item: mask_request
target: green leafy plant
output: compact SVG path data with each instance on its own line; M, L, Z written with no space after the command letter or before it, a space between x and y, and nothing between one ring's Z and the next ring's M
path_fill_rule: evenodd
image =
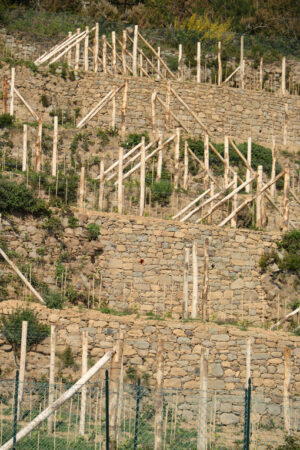
M141 133L133 133L129 134L125 141L124 141L120 144L123 148L128 149L135 147L136 145L140 143L143 136L145 137L145 143L148 144L149 142L149 136L147 131L145 131Z
M22 321L28 321L27 342L27 351L44 340L49 334L49 327L39 322L38 314L33 310L29 308L21 309L23 308L18 308L13 312L0 318L0 329L16 354L18 355L20 350L22 329Z
M14 122L14 117L7 113L3 113L5 114L0 114L0 128L8 128L12 126Z
M73 215L68 217L68 226L73 229L77 227L78 225L78 219L74 216Z
M89 241L94 240L96 240L100 234L100 227L98 224L94 223L90 223L87 227L87 231L88 239Z
M170 196L171 196L173 191L173 187L170 181L165 179L160 179L162 180L156 181L150 186L150 188L152 196L152 201L155 202L157 201L160 205L165 206L169 204L170 200Z
M57 354L62 363L63 367L66 368L68 367L77 368L77 364L76 366L74 355L70 346L67 346L62 352L58 353Z
M277 447L276 449L279 450L299 450L300 446L300 441L298 437L297 436L289 435L285 437L285 441L283 445Z
M53 309L62 309L64 304L64 299L60 293L56 292L51 292L45 296L44 297L45 302L47 307Z
M43 106L44 107L46 108L50 106L51 105L51 101L47 95L46 94L42 94L41 98L40 100Z
M52 236L58 237L62 234L63 228L63 226L59 218L57 217L51 216L44 221L43 225L42 225L45 230L47 230L48 234Z

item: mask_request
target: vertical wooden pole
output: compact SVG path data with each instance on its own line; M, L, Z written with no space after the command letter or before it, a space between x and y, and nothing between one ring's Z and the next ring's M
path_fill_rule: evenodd
M121 147L119 147L119 155L118 174L118 213L121 214L123 213L123 148Z
M80 42L77 42L75 48L75 71L77 71L79 70L79 66L80 50ZM77 28L76 33L78 36L80 33L80 28Z
M261 91L263 88L263 58L260 58L260 62L259 79L259 87Z
M156 368L157 372L156 373L156 379L155 402L155 443L154 450L162 450L163 448L163 387L163 379L164 371L163 362L164 358L163 349L163 343L162 339L159 339L157 345L157 349L156 362L157 360Z
M226 187L229 183L229 141L228 136L225 136L224 145L224 158L225 162L224 167L224 186Z
M84 436L85 432L85 424L86 408L87 388L86 384L84 384L81 389L81 404L80 415L79 434ZM85 329L82 334L82 376L83 376L87 373L88 367L88 333Z
M206 236L204 244L204 265L203 269L204 273L203 281L202 298L202 318L203 322L206 322L208 318L207 315L207 311L208 291L208 282L209 284L208 275L209 259L208 250L209 240Z
M141 53L139 56L139 64L140 72L139 70L140 77L143 77L143 56Z
M128 85L128 80L126 80L123 92L123 96L121 112L121 136L123 140L125 138L126 124L126 117L127 103Z
M110 401L110 415L111 421L110 421L112 437L115 441L118 433L117 429L119 425L118 420L118 416L120 417L119 411L120 407L120 385L122 380L120 379L121 371L121 367L123 358L124 340L124 336L121 332L116 346L116 352L113 357L111 361L111 383L110 387L112 393Z
M179 166L180 146L180 128L177 128L176 131L175 147L174 156L174 185L175 189L178 189L179 183Z
M289 104L285 103L284 110L284 117L283 134L283 145L287 145L287 134L288 116L288 105Z
M281 89L282 95L285 95L286 93L286 58L284 55L282 58L282 70L281 85Z
M181 80L182 80L182 44L179 44L178 55L178 79Z
M252 138L250 137L248 138L247 155L247 161L250 166L251 166L252 160ZM249 181L251 177L251 173L249 169L247 167L246 172L246 181ZM246 191L246 193L250 193L250 184L248 184L245 189Z
M184 174L183 183L183 187L186 191L188 188L188 165L189 161L188 156L188 143L189 142L185 141L184 156Z
M25 374L26 354L27 340L27 336L28 322L26 321L22 321L22 327L21 342L20 363L19 387L18 390L18 418L19 416L20 410L20 406L22 399L24 390Z
M197 83L201 83L201 42L198 42L197 45Z
M262 226L262 197L263 196L259 195L256 200L256 226L259 228L263 227ZM257 192L259 192L261 190L263 181L263 167L261 164L258 168L257 188Z
M200 381L199 404L198 426L197 441L197 450L206 450L207 446L207 387L208 365L208 349L202 347L201 351L200 370Z
M80 178L79 195L79 207L82 208L84 207L84 193L85 175L85 168L83 165L81 168Z
M50 349L49 382L49 391L48 404L49 406L53 404L55 395L55 363L56 341L56 330L54 325L51 325L50 345ZM52 434L53 430L53 415L51 415L48 419L48 434Z
M143 135L142 139L141 154L141 161L140 180L140 216L144 216L145 196L145 138Z
M95 30L94 45L94 72L97 73L98 71L98 63L99 45L99 23L97 22L95 26Z
M215 192L215 187L214 182L211 182L210 185L210 192L209 194L211 199L214 196ZM212 224L213 216L213 214L211 214L207 219L207 223L210 224ZM211 209L214 205L214 201L211 201L210 205L211 207Z
M188 293L189 295L188 286L188 282L189 262L189 258L190 252L189 248L185 248L184 251L184 264L183 285L183 317L184 319L188 319Z
M107 74L107 45L106 36L104 35L102 35L102 54L103 70L104 74Z
M70 50L72 49L68 50L67 55L67 64L69 68L71 65L71 60L72 50ZM68 33L68 34L69 39L72 35L72 33L70 30Z
M218 44L218 86L221 86L222 80L222 68L221 51L221 41L219 41Z
M244 37L242 34L240 42L240 88L244 89Z
M283 223L282 227L283 231L288 231L289 219L289 198L290 178L290 169L287 165L285 168L284 181L283 203Z
M170 102L171 86L170 81L167 81L166 90L166 99L165 104L166 102L165 120L165 128L168 133L170 126Z
M89 27L86 27L85 30L87 34L84 40L84 70L86 73L89 69L88 51L89 41Z
M53 144L52 163L52 176L56 177L57 165L57 152L58 134L58 116L55 116L54 119L54 125Z
M197 255L198 251L197 250L197 242L195 241L193 242L192 253L192 257L193 277L193 286L192 305L191 318L195 319L197 318L198 306L198 260Z
M157 174L156 178L158 182L161 179L162 169L163 154L163 150L161 148L158 152L157 170ZM158 145L159 147L162 146L162 141L163 141L162 137L162 133L160 131L159 133L159 138Z
M117 69L116 52L116 36L115 31L112 31L112 65L113 73L115 74L117 73Z
M11 70L11 81L10 86L11 84L10 97L10 115L13 116L14 114L14 98L15 80L15 70L14 66Z
M132 66L133 76L137 76L137 57L138 39L138 27L136 24L134 27L134 31L133 48L133 64Z
M251 338L249 338L247 339L246 350L246 375L245 384L245 388L248 388L248 384L249 380L251 377L251 342L252 344Z
M284 350L284 375L283 396L283 400L284 422L284 426L285 430L288 435L290 434L290 422L289 399L289 389L291 373L291 350L289 347L285 347Z
M99 210L102 211L103 209L104 188L104 162L102 159L100 162L100 170L99 189Z
M27 171L27 133L28 131L27 126L25 123L23 126L23 148L22 165L22 171L25 172Z
M7 77L5 74L3 77L3 113L6 114L7 112L7 88L8 84L7 81Z
M115 94L112 99L112 119L111 126L114 131L115 129L116 123L115 125L116 117L116 99Z
M271 179L274 179L276 175L276 143L274 135L272 138L272 166L271 175ZM271 186L270 191L272 198L274 198L276 194L276 183L273 183Z
M125 30L123 30L122 51L122 72L125 76L127 72L126 63L126 54L127 36L127 31Z
M156 127L156 102L157 92L155 89L152 93L151 98L151 109L152 127L152 131L155 136L157 130Z
M42 135L42 119L43 118L39 117L38 122L38 131L36 145L36 161L35 168L36 172L40 172L41 166L41 153Z
M208 134L205 134L204 139L204 164L206 171L204 177L204 189L206 190L208 189L209 179L208 172L209 174L209 138Z
M161 51L160 47L158 47L157 52L157 53L159 57L157 60L157 69L158 73L157 78L160 79L160 71L161 67L160 60L160 49Z
M236 193L234 193L232 201L232 211L236 210L236 209L238 205L238 194ZM234 172L234 182L233 189L235 190L237 189L238 181L237 174L238 173ZM231 220L231 227L236 228L237 224L237 218L235 215Z

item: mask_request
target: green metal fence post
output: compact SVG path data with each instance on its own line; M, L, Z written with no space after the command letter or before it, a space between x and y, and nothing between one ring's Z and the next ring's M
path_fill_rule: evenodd
M13 449L15 449L16 442L17 428L17 424L18 406L18 400L19 382L19 370L16 371L15 387L15 391L14 408L14 415L13 434Z
M249 450L250 446L250 424L251 404L251 378L249 378L248 382L248 386L245 390L245 398L244 419L244 450Z
M137 390L137 395L136 412L135 428L134 441L134 450L138 449L137 448L138 432L139 410L140 396L140 379L138 379Z
M106 370L105 375L105 390L106 408L106 450L109 450L109 379L108 370Z

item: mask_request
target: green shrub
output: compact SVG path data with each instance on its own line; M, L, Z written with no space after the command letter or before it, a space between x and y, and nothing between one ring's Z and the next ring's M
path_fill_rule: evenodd
M125 141L124 141L120 144L123 148L128 149L130 149L134 147L140 143L143 136L145 137L145 143L148 144L150 140L149 141L149 136L147 131L144 131L144 132L137 134L139 133L135 133L129 134Z
M300 277L300 230L293 230L283 234L283 235L280 241L276 242L278 249L282 251L282 255L281 256L275 251L265 254L260 258L259 265L264 272L268 265L272 263L276 263L281 270L298 274Z
M53 309L62 309L64 304L64 300L60 293L54 292L52 292L43 297L45 301L47 307Z
M51 105L51 101L47 95L45 94L44 93L41 97L41 100L40 100L43 106L44 107L46 108L50 106Z
M68 226L73 229L77 227L78 225L78 219L74 216L73 215L68 217Z
M299 258L300 256L300 230L293 230L286 233L282 236L281 240L277 242L277 247L280 249L284 249L286 252L299 254Z
M77 367L76 365L74 356L72 350L70 346L67 346L63 352L57 354L61 361L63 365L63 367L71 367L75 368Z
M25 184L18 184L14 182L9 181L3 178L0 178L0 211L3 213L14 214L19 213L25 215L30 214L37 217L42 216L50 216L51 212L46 204L43 200L35 198L32 190L28 189Z
M100 138L101 138L101 145L105 146L106 145L109 143L109 137L106 131L102 130L103 129L98 129L96 136Z
M90 241L92 240L96 240L100 234L100 227L98 224L94 223L90 223L87 227L88 240Z
M52 216L52 217L47 218L42 225L45 230L47 230L48 234L53 236L58 237L62 234L63 228L63 226L59 218L55 217Z
M296 436L290 435L285 437L285 441L283 445L277 447L277 450L299 450L300 446L300 442L298 437Z
M0 114L0 128L7 128L12 126L14 121L14 117L7 113L3 113L5 114Z
M49 327L39 322L37 313L33 310L29 308L21 309L23 308L18 308L12 313L7 315L0 318L0 327L1 331L4 335L7 340L12 346L15 353L18 354L20 349L21 342L22 326L23 321L28 321L27 342L27 351L30 351L34 345L37 345L49 335Z
M151 185L150 186L152 197L151 197L153 202L158 202L160 205L165 206L169 204L170 198L171 195L173 191L173 187L170 181L165 179L161 179L161 180L155 182Z

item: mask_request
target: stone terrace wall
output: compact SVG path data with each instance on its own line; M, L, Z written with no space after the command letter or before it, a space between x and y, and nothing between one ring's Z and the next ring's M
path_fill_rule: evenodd
M184 247L192 247L193 241L197 240L198 248L199 280L199 303L201 299L203 273L203 247L205 238L209 237L209 291L208 312L210 319L227 320L239 320L248 319L255 323L261 323L266 318L270 319L276 308L272 307L261 293L260 270L258 264L259 259L262 254L274 247L280 234L211 227L150 218L142 218L134 216L123 216L111 213L103 213L82 211L75 214L79 220L78 227L74 229L69 228L67 216L62 221L64 228L62 236L57 238L49 235L40 222L33 220L17 221L19 235L15 234L8 223L4 223L2 236L7 239L9 250L15 250L25 262L30 257L34 274L55 288L55 273L57 262L61 263L67 268L68 282L77 290L91 293L93 276L103 284L96 280L95 289L95 297L117 309L129 309L143 313L153 311L158 314L168 314L178 318L182 315L183 293L183 275ZM88 242L86 228L91 221L100 224L100 235L97 241ZM189 291L191 303L192 291L192 268L190 267ZM64 260L59 258L64 253Z
M76 309L59 311L49 310L43 306L31 304L38 312L44 323L57 325L57 352L62 351L70 344L78 364L78 371L71 374L75 380L79 375L81 364L81 332L86 329L89 334L89 354L95 361L116 344L120 330L124 333L125 342L124 355L125 371L130 366L134 367L140 376L145 373L150 374L149 383L153 387L156 368L156 352L158 335L164 339L164 389L179 389L179 412L187 419L191 419L198 408L197 394L199 387L199 367L201 346L209 349L208 389L217 392L221 405L220 422L224 424L243 422L244 387L246 372L246 344L248 336L252 338L252 380L256 398L260 398L259 411L262 417L275 419L280 414L284 374L283 351L285 346L290 347L292 356L290 394L295 398L293 406L300 408L300 403L295 396L300 393L300 338L280 332L276 333L259 329L250 329L246 332L232 327L230 328L213 324L200 324L196 322L160 321L140 319L134 316L128 317L109 316L95 311L80 312ZM27 377L48 377L49 363L49 337L43 343L38 345L36 350L28 353L27 362ZM10 347L4 339L0 338L0 354L2 377L7 378L9 373L15 368L15 361ZM0 303L0 312L6 314L16 307L17 302L9 301ZM104 371L93 379L103 379Z
M288 103L287 132L287 142L292 149L300 145L300 98L295 96L288 96L284 97L274 94L220 87L203 84L198 85L194 83L173 81L172 85L179 94L196 113L208 128L215 141L223 141L225 133L230 134L240 141L245 141L251 134L254 142L270 146L273 133L280 145L283 141L283 131L285 119L284 104ZM46 67L35 76L27 69L17 69L16 86L35 109L46 116L55 107L66 108L72 112L78 106L82 117L113 87L120 84L125 80L121 77L106 77L89 74L75 81L65 81L59 77L49 75ZM154 89L158 90L164 99L166 88L166 83L142 78L129 78L127 121L127 130L131 132L138 132L146 129L151 131L151 94ZM171 109L188 129L193 136L201 133L200 127L177 100L171 95ZM111 105L108 105L89 126L104 125L110 126L111 120ZM24 121L31 117L23 106L18 107L20 100L16 100L17 110L17 117ZM164 128L164 114L158 104L157 111L157 121L160 129ZM46 94L52 101L52 105L45 110L41 104L41 94ZM120 126L120 113L122 94L118 94L116 127ZM170 127L174 128L177 124L173 120Z

